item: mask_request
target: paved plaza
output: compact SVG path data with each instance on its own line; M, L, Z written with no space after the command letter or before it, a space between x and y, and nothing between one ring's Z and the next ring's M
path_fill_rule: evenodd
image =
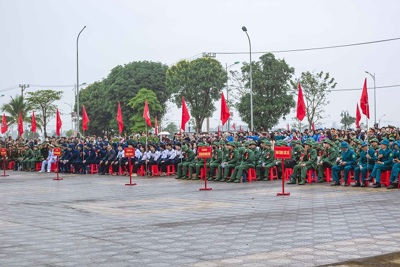
M275 181L232 184L211 182L212 191L198 191L205 184L201 181L183 181L168 177L139 177L134 179L138 185L133 187L123 186L130 178L117 176L79 175L62 175L64 181L53 181L55 174L24 173L9 171L10 177L0 177L0 266L199 266L315 266L326 265L400 251L400 190L342 187L332 187L327 184L298 185L286 186L292 196L279 198L275 194L281 190L281 181Z

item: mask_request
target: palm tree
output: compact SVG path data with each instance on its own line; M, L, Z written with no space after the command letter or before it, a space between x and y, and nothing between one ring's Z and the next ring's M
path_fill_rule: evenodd
M22 112L22 117L24 122L29 123L31 123L31 115L27 114L33 111L31 107L28 103L24 101L23 97L19 95L18 94L15 98L11 97L11 101L8 103L3 105L2 107L2 111L8 113L8 116L6 116L8 126L18 123L19 113ZM36 116L37 129L41 130L41 119Z

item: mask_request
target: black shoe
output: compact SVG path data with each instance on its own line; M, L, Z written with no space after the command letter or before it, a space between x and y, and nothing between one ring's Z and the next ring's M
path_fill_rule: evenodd
M334 181L336 182L331 183L331 186L340 186L340 182Z
M361 187L361 184L358 182L351 187Z
M386 188L389 189L395 189L397 187L392 184L388 187Z
M377 184L372 187L374 188L381 188L381 184L379 183L377 183Z
M366 187L366 185L367 184L363 183L359 186L362 187Z
M98 175L105 175L105 173L101 173Z
M293 180L287 183L288 184L296 184L296 182L297 181Z

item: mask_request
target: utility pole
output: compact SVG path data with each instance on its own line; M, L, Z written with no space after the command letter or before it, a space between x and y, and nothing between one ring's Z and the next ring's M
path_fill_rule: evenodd
M23 99L25 89L28 88L29 88L29 84L19 84L19 86L21 89L21 95Z

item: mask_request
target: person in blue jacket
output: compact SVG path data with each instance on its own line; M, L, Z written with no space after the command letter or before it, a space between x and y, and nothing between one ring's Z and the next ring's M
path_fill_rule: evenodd
M395 141L393 145L394 149L393 151L394 157L393 155L394 159L393 160L394 164L392 168L390 179L390 186L386 189L394 189L398 187L398 178L400 170L400 160L399 145L399 141Z
M360 157L354 172L354 178L356 182L356 184L352 186L354 187L366 187L366 176L368 171L372 172L376 159L376 157L375 150L371 148L367 142L363 142L362 145L362 149L360 153ZM361 175L361 183L360 180L360 173Z
M344 186L348 186L348 175L349 171L353 170L356 164L356 156L355 152L351 149L350 148L348 143L346 142L342 142L340 147L342 151L341 152L341 157L338 165L332 167L332 175L333 181L331 185L332 186L339 186L340 184L339 178L339 174L343 169L344 171Z
M393 165L393 153L391 149L389 149L389 144L390 146L389 140L385 139L380 142L381 147L378 152L377 160L370 176L370 178L375 178L376 180L376 184L375 182L374 188L380 188L381 186L380 182L381 174L382 171L388 171L392 169Z

